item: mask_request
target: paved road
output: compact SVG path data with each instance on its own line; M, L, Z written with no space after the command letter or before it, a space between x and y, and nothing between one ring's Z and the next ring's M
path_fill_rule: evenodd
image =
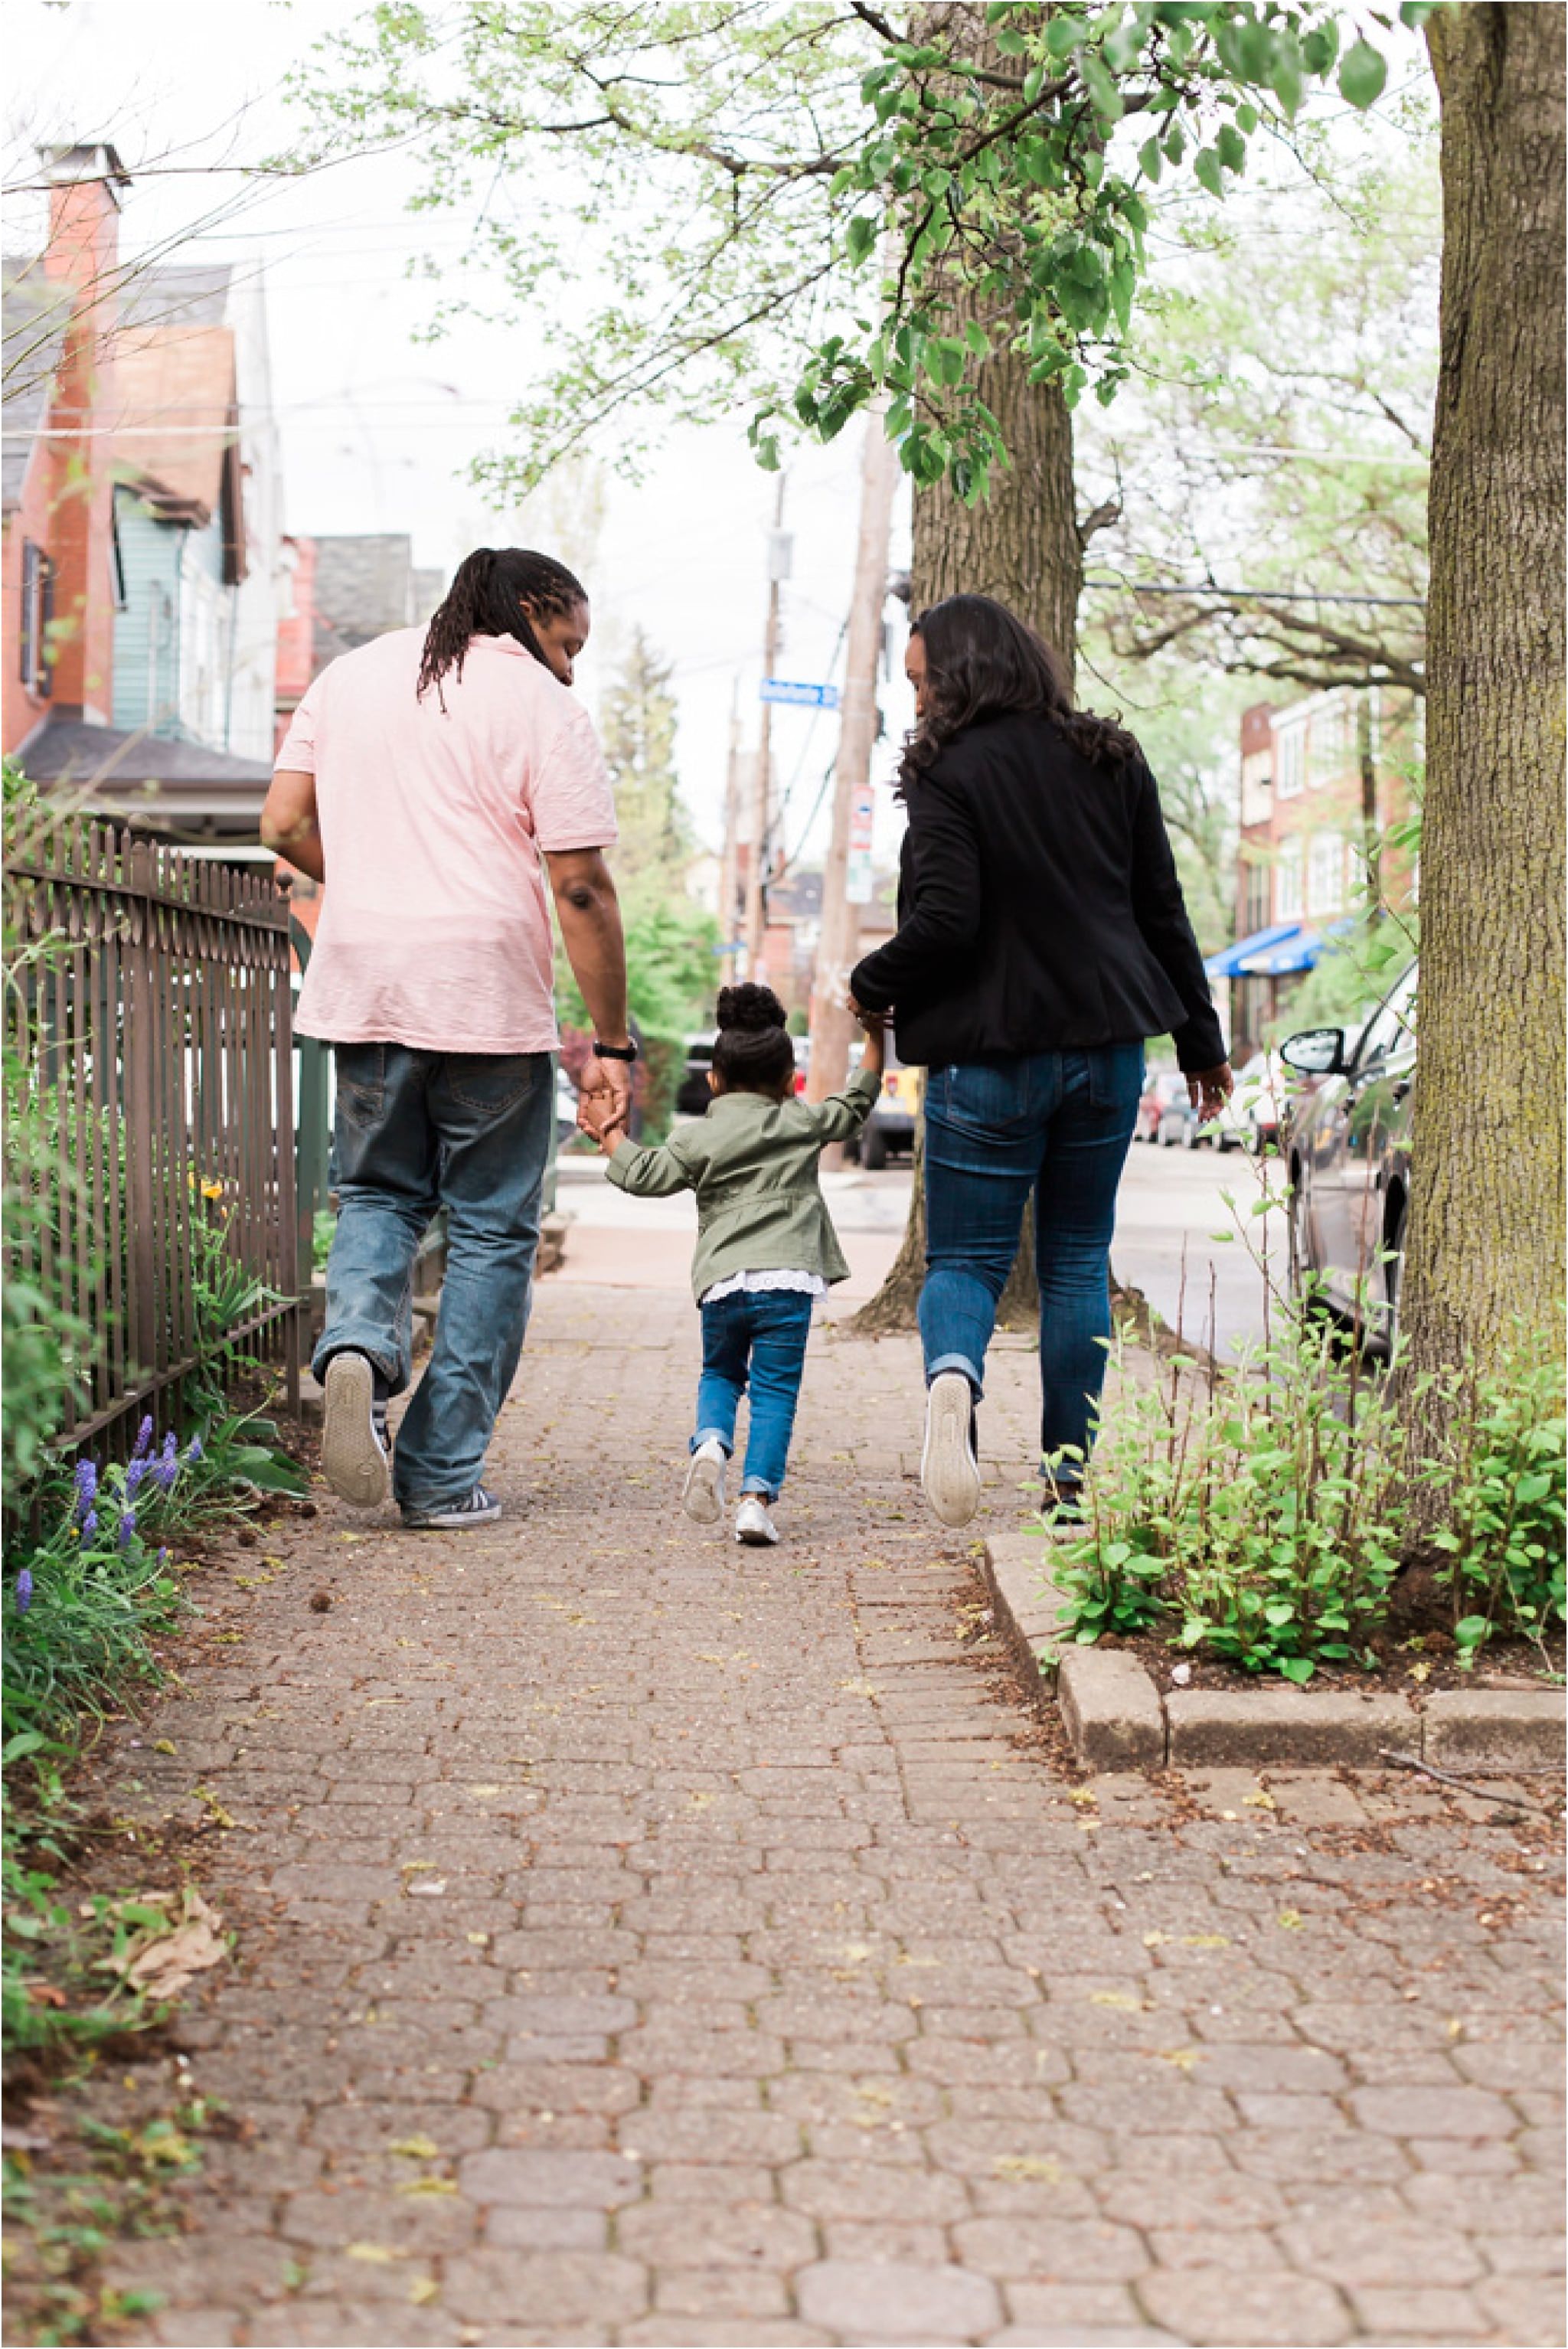
M1222 1356L1263 1335L1264 1277L1240 1237L1219 1239L1214 1235L1246 1228L1254 1247L1269 1243L1276 1285L1284 1286L1284 1222L1278 1210L1263 1219L1251 1212L1261 1195L1259 1168L1249 1157L1134 1145L1120 1194L1113 1260L1119 1278L1143 1290L1163 1319L1204 1343L1214 1330ZM572 1281L685 1288L696 1218L691 1195L648 1201L629 1198L604 1181L602 1160L570 1157L562 1163L558 1204L574 1218L566 1274ZM908 1212L910 1170L898 1166L872 1175L852 1169L822 1179L852 1271L840 1296L851 1303L873 1294L895 1256Z
M100 2065L89 2089L106 2123L134 2126L192 2092L226 2100L229 2137L207 2140L202 2176L173 2184L189 2231L115 2249L108 2281L168 2296L114 2336L172 2344L703 2344L1550 2343L1561 2341L1557 1866L1542 1827L1404 1781L1076 1780L1006 1695L965 1544L935 1540L913 1488L913 1342L815 1341L779 1552L745 1554L689 1526L676 1507L676 1460L695 1376L696 1318L676 1294L545 1283L492 1465L508 1518L467 1537L416 1538L326 1506L201 1581L207 1639L176 1694L108 1748L104 1813L204 1826L197 1865L240 1937L238 1961L182 2025L184 2075ZM1028 1349L1011 1340L994 1364L987 1522L1015 1522L1035 1405Z

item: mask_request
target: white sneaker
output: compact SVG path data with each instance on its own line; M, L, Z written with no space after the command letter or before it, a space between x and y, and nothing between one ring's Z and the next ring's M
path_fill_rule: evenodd
M683 1494L684 1506L688 1516L701 1524L717 1523L724 1509L727 1455L717 1439L709 1438L691 1456Z
M390 1491L389 1454L386 1434L386 1404L377 1397L373 1363L363 1353L346 1350L332 1356L324 1379L323 1472L335 1493L354 1506L369 1509L383 1506Z
M770 1514L769 1506L760 1494L744 1494L738 1506L735 1531L736 1542L748 1546L770 1546L779 1543L779 1536Z
M974 1402L970 1381L961 1371L939 1372L928 1389L926 1425L921 1473L924 1495L941 1524L956 1529L969 1523L979 1506L980 1478L973 1438Z

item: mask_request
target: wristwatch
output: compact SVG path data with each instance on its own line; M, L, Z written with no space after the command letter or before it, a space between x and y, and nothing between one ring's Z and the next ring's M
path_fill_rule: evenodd
M637 1042L633 1039L624 1046L612 1046L594 1040L593 1046L593 1055L602 1060L633 1063L639 1058Z

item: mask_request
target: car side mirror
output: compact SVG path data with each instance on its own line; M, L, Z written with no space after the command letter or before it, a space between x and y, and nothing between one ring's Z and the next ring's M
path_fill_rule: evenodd
M1289 1068L1300 1074L1327 1076L1344 1073L1347 1067L1345 1030L1326 1028L1297 1032L1279 1046L1280 1056Z

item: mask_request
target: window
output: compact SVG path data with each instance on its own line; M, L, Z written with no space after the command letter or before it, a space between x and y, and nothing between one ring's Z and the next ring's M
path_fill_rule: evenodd
M1306 735L1305 723L1299 722L1275 730L1274 788L1280 799L1299 795L1305 786Z
M1339 913L1344 907L1346 852L1344 837L1336 833L1323 833L1312 840L1307 881L1308 908L1315 916Z
M1303 842L1299 836L1287 840L1281 848L1275 873L1274 912L1276 921L1298 920L1305 912Z
M33 542L25 541L23 554L19 675L24 688L35 697L46 698L52 690L51 672L52 661L47 636L53 620L56 566L47 554Z
M1337 779L1352 765L1354 753L1354 710L1348 697L1336 699L1321 709L1311 723L1308 745L1308 780L1315 789Z
M1271 875L1267 864L1249 863L1244 865L1243 930L1244 935L1253 935L1269 926Z

